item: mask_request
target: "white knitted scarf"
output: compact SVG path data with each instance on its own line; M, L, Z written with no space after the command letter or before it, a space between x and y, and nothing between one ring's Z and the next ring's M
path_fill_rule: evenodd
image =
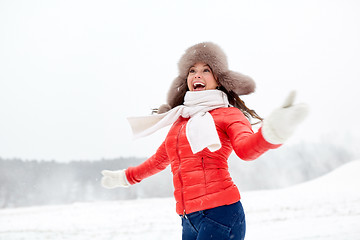
M189 142L191 149L194 154L202 150L207 147L211 151L213 152L221 148L221 144L215 125L214 121L211 114L207 112L215 109L229 106L227 95L223 92L219 90L207 90L205 91L188 91L185 96L183 105L180 105L163 114L158 114L140 117L131 117L127 118L131 126L135 138L143 137L151 134L158 130L175 122L179 116L186 118L190 118L186 126L186 136Z

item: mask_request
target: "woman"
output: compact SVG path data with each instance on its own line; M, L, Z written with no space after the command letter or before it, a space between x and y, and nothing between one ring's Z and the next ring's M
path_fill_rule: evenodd
M305 117L307 113L307 106L303 104L292 105L294 94L290 95L283 107L277 109L264 120L262 126L258 132L254 133L249 122L250 117L262 120L255 112L247 108L238 96L252 93L255 88L255 83L250 77L229 70L225 54L218 46L210 42L195 44L186 51L179 61L179 76L173 81L168 96L168 103L160 107L157 114L146 117L128 118L136 137L146 136L165 126L173 124L165 140L154 155L138 166L118 171L103 171L102 185L107 188L124 187L137 183L148 177L157 173L166 168L170 164L173 175L174 195L176 202L176 211L182 218L182 224L183 228L182 239L186 240L215 239L245 239L245 218L243 209L241 204L239 191L233 182L228 171L227 159L233 150L242 160L251 160L255 159L268 150L279 147L293 132L295 128Z

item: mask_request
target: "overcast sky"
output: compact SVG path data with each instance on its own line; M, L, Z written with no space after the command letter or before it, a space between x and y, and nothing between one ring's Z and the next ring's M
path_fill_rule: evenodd
M356 0L272 0L193 1L145 0L105 0L32 1L0 0L0 157L65 161L87 159L115 158L121 156L147 157L153 154L164 138L167 129L141 140L132 140L131 130L126 120L127 116L146 115L165 101L169 85L177 75L177 62L186 48L201 41L212 41L220 45L227 54L230 69L252 76L257 84L256 93L243 97L248 106L264 117L280 104L290 91L294 89L298 92L297 102L307 102L311 108L310 116L291 139L289 143L320 141L333 141L340 145L348 144L344 139L359 139L360 133L359 115L360 47L360 2Z

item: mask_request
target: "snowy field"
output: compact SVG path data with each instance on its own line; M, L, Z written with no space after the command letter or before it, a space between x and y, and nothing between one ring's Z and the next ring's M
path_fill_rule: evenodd
M360 239L360 161L353 161L318 179L285 189L247 192L242 192L242 202L245 208L247 223L247 232L246 239L251 240L261 239L292 240L298 239L337 240L355 240ZM80 240L84 239L103 240L119 239L123 240L137 239L141 240L164 239L181 239L181 233L180 218L175 214L173 198L164 198L162 199L145 199L129 201L82 203L77 203L70 205L21 208L0 210L0 240L18 240L22 239L31 240L37 239L62 240Z

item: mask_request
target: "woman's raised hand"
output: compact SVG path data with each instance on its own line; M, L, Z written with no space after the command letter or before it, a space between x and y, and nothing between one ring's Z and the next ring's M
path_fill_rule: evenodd
M126 178L125 169L121 170L113 171L108 170L104 170L101 172L103 176L101 180L101 184L104 188L111 189L118 187L128 187L129 185Z
M281 107L274 110L268 117L264 119L261 129L262 134L266 141L273 144L281 144L285 142L293 133L298 125L305 119L309 112L309 108L308 105L303 103L299 104L293 104L295 99L296 93L295 91L292 91L286 99L284 103Z

